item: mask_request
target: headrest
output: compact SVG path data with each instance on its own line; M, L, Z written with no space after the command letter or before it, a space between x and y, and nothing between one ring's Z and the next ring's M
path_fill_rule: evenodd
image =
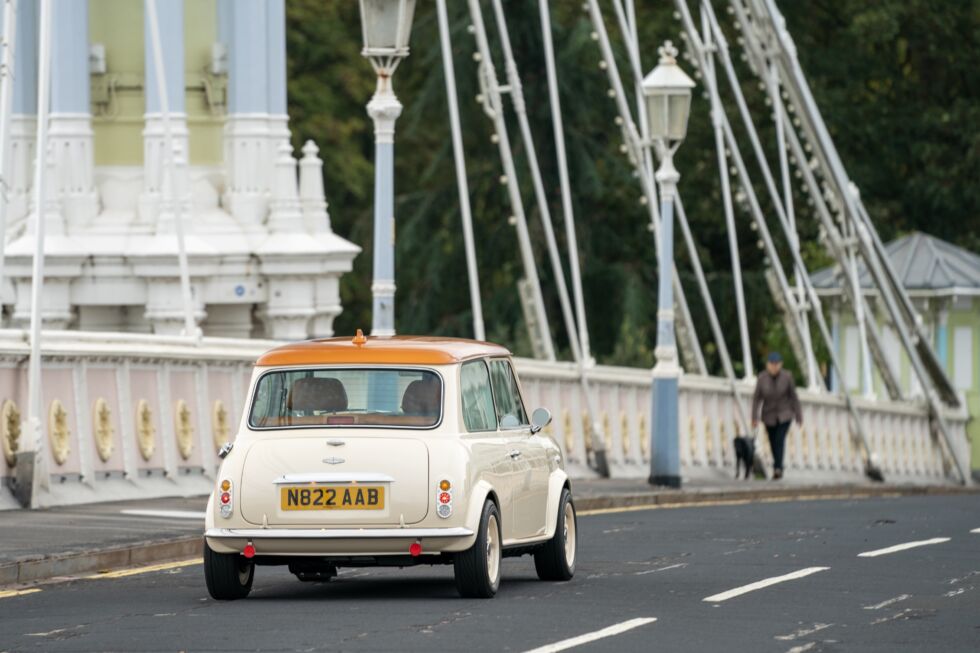
M407 386L402 399L402 411L408 415L438 416L441 402L440 383L435 377L427 377L427 378L414 381Z
M288 404L290 410L296 412L334 412L343 411L348 408L348 399L346 391L341 381L333 378L325 378L310 377L298 379L293 383L289 393Z

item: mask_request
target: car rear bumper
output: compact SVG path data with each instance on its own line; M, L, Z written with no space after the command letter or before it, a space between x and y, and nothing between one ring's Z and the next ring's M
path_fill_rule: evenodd
M247 544L252 543L258 555L404 555L413 542L421 542L424 553L456 552L469 548L475 539L473 530L463 527L443 528L299 529L238 529L212 528L204 532L209 548L217 552L230 553L242 551Z

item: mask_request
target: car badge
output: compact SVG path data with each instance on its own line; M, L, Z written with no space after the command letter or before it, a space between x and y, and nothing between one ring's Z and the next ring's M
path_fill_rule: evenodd
M329 440L325 443L329 446L342 446L346 443L345 442L341 440Z
M341 463L345 462L345 459L337 457L330 457L322 459L322 462L333 465L341 464Z

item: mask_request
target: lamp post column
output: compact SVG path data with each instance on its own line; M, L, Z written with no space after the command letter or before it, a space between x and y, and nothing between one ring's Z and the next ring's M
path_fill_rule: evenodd
M375 134L375 175L373 257L373 280L371 288L373 299L371 336L391 336L395 334L395 273L394 264L395 250L394 187L394 141L395 123L403 108L392 89L391 75L380 71L376 92L367 106L367 112L374 122Z
M656 179L660 186L661 218L660 259L658 285L657 338L655 352L656 362L653 372L652 415L652 440L651 473L649 481L653 484L671 487L681 487L678 427L678 388L680 373L676 346L671 272L673 268L673 209L677 186L680 176L673 164L670 148L665 148L661 164L656 174Z

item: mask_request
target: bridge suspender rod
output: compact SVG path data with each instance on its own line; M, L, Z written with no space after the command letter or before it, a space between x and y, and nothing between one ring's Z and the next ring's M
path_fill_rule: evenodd
M722 121L722 109L720 98L715 94L709 94L711 105L711 114L720 181L721 194L727 229L739 328L743 358L744 378L749 379L753 376L754 368L752 360L743 285L741 273L741 267L728 166L726 158ZM703 77L710 77L711 84L716 84L714 60L710 57L704 57ZM705 48L710 51L714 48L706 15L702 13L702 26Z
M590 417L595 469L603 476L609 477L608 456L597 420L599 413L595 397L588 378L588 371L594 364L591 354L586 317L574 216L571 198L562 115L558 90L550 14L548 0L539 0L539 7L552 121L558 167L560 189L574 300L578 333L569 332L570 341L579 340L579 350L576 358L583 395ZM546 222L550 227L550 217ZM558 278L563 283L563 276ZM542 212L543 220L546 213Z
M823 166L828 182L834 185L847 210L844 214L862 226L855 229L860 250L880 292L892 320L901 338L918 376L929 376L931 383L920 377L924 388L932 386L942 397L944 401L954 407L959 405L959 399L929 345L929 338L922 332L910 299L902 286L885 249L856 191L848 177L807 83L795 54L795 46L785 27L785 21L772 1L765 0L755 21L768 21L771 28L785 87L800 110L801 125L816 145L815 155ZM733 1L737 16L743 25L748 22L744 9Z
M557 288L560 305L573 359L578 363L582 360L579 341L563 268L538 162L522 90L522 84L511 45L505 14L500 0L493 0L492 3L504 58L509 89L508 95L518 120L521 137L525 145L534 192L545 238L548 254Z
M643 157L643 149L640 135L633 121L600 10L596 0L588 0L587 5L611 86L612 94L616 102L626 147L631 160L637 166L645 203L657 207L657 192L652 177L645 173L642 165ZM675 265L672 271L672 279L680 322L684 322L683 328L678 329L678 337L687 336L683 352L691 352L694 356L700 374L706 374L703 357L691 319L684 292ZM654 238L655 250L659 252L660 223L659 213L651 207L651 229Z
M689 253L701 295L704 301L713 335L719 350L719 355L735 401L736 411L744 433L748 433L750 424L739 395L730 355L717 315L716 309L708 287L699 256L689 225L684 207L679 193L676 195L676 208L677 216L684 240ZM642 75L640 64L638 43L635 31L627 21L618 0L614 0L614 4L630 56L631 66L639 95L638 104L638 112L643 107L641 83ZM640 172L642 174L651 173L651 168ZM648 154L650 148L644 148Z
M725 137L743 189L747 198L768 255L772 260L784 294L788 292L788 287L780 266L774 244L764 219L744 162L727 118L723 112L722 116ZM836 353L833 348L831 335L821 309L819 300L806 273L798 252L791 250L796 266L804 272L800 276L810 300L813 311L822 335L829 348L832 364L839 375L841 370ZM867 473L880 473L875 468L875 458L870 448L863 424L850 396L844 392L845 405L850 413L861 444L866 453ZM678 0L677 5L682 17L684 28L692 42L692 49L698 58L702 70L707 53L694 25L684 0ZM727 54L727 48L723 36L716 27L716 21L712 20L714 34L720 53ZM709 87L709 93L718 94L717 86L709 77L704 77ZM701 6L711 12L710 4Z
M48 129L50 106L51 27L52 15L51 0L41 0L39 17L38 94L33 193L34 197L34 249L32 267L30 331L30 351L28 371L28 413L25 451L34 451L34 467L31 471L30 487L20 490L27 499L25 507L36 508L36 491L39 487L48 488L49 484L41 419L42 405L42 381L41 358L42 300L44 277L44 255L47 171L48 155ZM18 478L20 484L28 480Z
M552 121L556 151L562 207L572 282L572 286L582 365L587 366L591 364L590 340L587 325L574 214L571 197L564 132L554 55L551 20L548 0L539 0L539 7Z
M478 340L486 340L475 248L469 192L465 163L465 154L462 141L453 58L445 0L436 0L439 30L446 89L458 190L470 295L474 337Z
M727 44L719 28L710 4L702 2L702 11L707 11L717 47L715 53L720 59L727 76L756 157L763 175L764 181L777 214L787 234L788 240L792 243L788 222L779 191L776 187L757 134L728 54ZM785 274L777 258L771 256L774 271L796 328L797 333L802 334L805 329L806 316L804 310L798 310L798 303L789 287ZM687 9L685 0L677 0L677 6L683 6L682 16L688 26L687 32L690 36L696 29ZM810 368L810 362L815 359L811 352L804 352L806 360L800 362ZM700 53L699 62L705 60L703 42L699 41L699 46L695 49ZM798 277L807 275L805 267L799 266L795 270ZM716 82L711 87L710 92L720 95ZM726 116L723 121L726 132L731 132ZM734 141L734 137L729 137L729 141ZM729 148L733 149L730 142Z
M848 280L841 285L854 310L856 322L862 323L860 316L872 314L865 298L858 288L854 286L847 264L853 259L853 252L848 249L853 241L843 239L824 199L824 195L809 166L799 164L807 161L809 157L805 155L780 94L776 93L770 97L784 127L784 131L797 162L797 167L803 178L827 237L826 247L835 260L844 264ZM868 345L889 395L893 400L902 397L895 373L885 355L881 338L873 321L863 320L867 339L862 342ZM753 32L742 22L743 32L746 38L746 49L756 69L762 70L768 59L761 53L761 45L753 38ZM870 367L870 359L864 351L865 359ZM741 16L736 7L736 17L741 20ZM706 18L708 12L704 12L701 17ZM865 388L871 387L866 381Z
M17 0L3 0L3 11L2 60L0 60L0 287L2 287L5 268L5 252L8 205L8 195L11 185L9 181L12 167L8 153L10 138L16 32L17 12Z
M157 13L157 0L147 0L146 7L153 59L152 63L155 73L163 129L164 143L165 170L169 181L178 255L178 262L184 318L184 335L188 337L199 337L200 333L195 320L187 254L186 250L183 217L183 197L177 175L177 165L175 159L175 147L170 116L165 64L164 66Z
M493 122L504 173L504 178L512 209L524 271L531 294L537 333L531 333L531 338L539 343L541 356L546 360L555 361L555 354L529 234L504 115L500 87L493 64L479 0L468 0L480 62L479 67L479 78L484 97L484 109Z
M902 315L896 301L896 295L900 298L906 311L911 308L911 302L891 269L886 251L876 247L880 242L852 183L848 180L844 169L797 61L791 39L784 27L784 20L770 0L766 0L767 9L783 59L789 59L787 89L800 100L804 110L803 118L817 138L817 154L830 169L846 208L845 217L849 214L868 269L874 279L924 392L936 427L941 432L944 449L964 484L970 483L969 464L961 448L957 446L945 422L937 391L948 391L955 401L953 405L958 403L946 377L936 362L934 354L912 319L917 338L910 336L907 329L909 315ZM735 3L736 14L744 28L750 27L742 9ZM715 29L721 31L714 20Z

